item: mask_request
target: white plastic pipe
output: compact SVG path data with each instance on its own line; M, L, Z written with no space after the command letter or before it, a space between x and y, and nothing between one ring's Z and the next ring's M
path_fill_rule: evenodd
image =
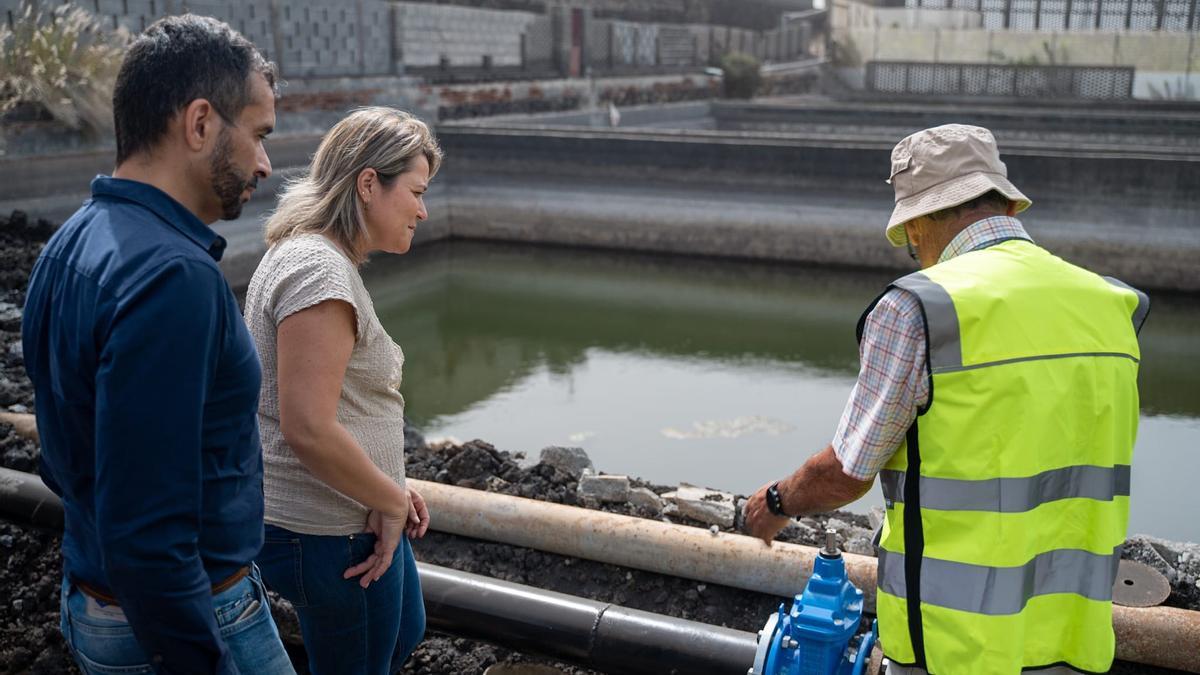
M811 573L817 548L778 542L768 547L760 540L743 535L713 532L698 528L411 479L407 482L421 492L430 508L432 529L452 534L508 544L785 597L801 592ZM1114 606L1114 627L1117 637L1117 659L1200 674L1200 612L1167 607L1133 608ZM849 578L864 592L867 610L874 611L877 560L872 557L843 553Z
M752 537L645 519L411 479L407 481L424 496L431 514L431 527L442 532L504 543L581 558L786 597L801 593L810 575L818 548L779 542L769 546ZM864 591L867 608L874 609L875 558L844 553L847 572L854 584Z

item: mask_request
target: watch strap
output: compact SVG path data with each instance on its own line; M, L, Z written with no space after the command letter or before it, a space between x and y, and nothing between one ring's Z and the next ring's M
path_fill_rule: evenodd
M769 511L775 515L780 516L788 516L783 507L782 498L779 492L779 482L775 482L767 488L766 495L766 501Z

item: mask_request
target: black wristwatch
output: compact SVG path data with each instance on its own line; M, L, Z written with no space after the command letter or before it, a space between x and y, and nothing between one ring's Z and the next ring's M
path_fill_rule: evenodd
M769 511L775 515L780 516L790 517L784 510L781 496L778 489L780 482L775 482L766 489L766 503Z

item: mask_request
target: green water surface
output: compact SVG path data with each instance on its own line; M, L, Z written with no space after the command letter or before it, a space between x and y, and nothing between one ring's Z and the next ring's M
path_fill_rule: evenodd
M858 370L855 325L863 309L895 275L874 271L818 269L703 259L453 241L423 247L406 256L377 259L363 271L379 317L406 354L403 388L409 420L430 437L483 438L501 449L534 456L547 444L585 447L598 469L670 484L684 481L744 493L785 475L830 441ZM1194 486L1200 466L1200 299L1154 295L1151 314L1142 335L1142 421L1135 457L1130 531L1200 542ZM863 510L882 501L878 486L852 509Z

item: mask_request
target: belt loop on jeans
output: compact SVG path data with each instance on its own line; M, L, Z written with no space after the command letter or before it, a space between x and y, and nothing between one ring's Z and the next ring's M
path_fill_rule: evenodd
M119 606L119 602L112 594L82 582L74 581L76 587L85 594L108 605ZM247 576L250 572L250 566L243 566L228 577L212 586L212 594L216 595L231 588Z

